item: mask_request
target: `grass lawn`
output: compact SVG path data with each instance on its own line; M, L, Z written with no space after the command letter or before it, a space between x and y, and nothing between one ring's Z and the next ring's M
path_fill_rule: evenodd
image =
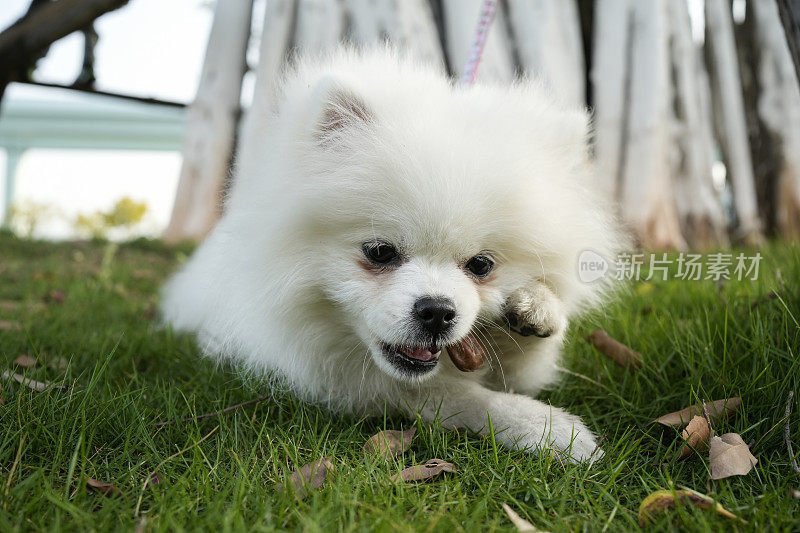
M415 423L396 417L353 419L301 404L286 393L222 416L156 428L152 423L209 412L266 394L263 385L199 357L191 338L160 330L151 317L161 283L188 252L144 241L117 246L100 243L39 243L0 234L0 371L12 368L18 355L35 356L38 366L15 371L62 386L37 392L6 378L0 380L0 531L35 530L216 530L469 531L513 528L500 505L505 502L543 531L637 531L637 510L643 498L657 489L689 488L711 496L749 524L740 523L707 511L684 506L659 516L647 529L800 531L800 502L788 494L800 481L792 469L784 438L784 412L789 390L800 392L800 368L796 359L800 345L800 249L775 243L762 250L761 275L757 282L659 281L634 283L623 297L572 325L563 365L570 371L544 398L579 415L604 438L605 459L592 468L564 465L550 457L539 458L495 448L492 440L417 423L417 436L406 455L389 463L362 455L363 442L378 430L408 428ZM715 425L717 434L735 430L750 442L758 463L750 475L709 482L707 455L680 461L668 459L676 447L676 430L647 425L654 418L702 400L738 396L744 401L737 415ZM336 474L303 501L275 489L294 467L332 455ZM583 338L598 326L645 355L646 366L636 373L623 369L592 348ZM423 485L393 485L388 478L402 468L434 457L455 463L460 470ZM124 495L113 498L87 488L88 477L113 483ZM791 433L800 448L800 409L794 408ZM751 303L774 289L780 297ZM159 483L147 483L154 470Z

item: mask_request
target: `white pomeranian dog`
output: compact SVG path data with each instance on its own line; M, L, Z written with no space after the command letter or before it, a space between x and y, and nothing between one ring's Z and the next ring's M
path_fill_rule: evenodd
M601 298L602 288L578 279L578 254L587 249L609 258L616 253L620 235L600 196L589 191L588 116L585 110L562 106L538 84L456 86L435 68L420 65L389 50L341 50L326 58L301 61L283 82L276 108L253 108L222 218L207 239L165 288L162 309L165 320L177 330L196 332L203 351L215 357L228 357L285 384L301 398L340 411L363 414L399 411L486 434L493 428L497 440L514 449L550 451L577 462L601 457L594 434L575 416L532 398L557 377L559 356L569 318ZM477 372L461 372L443 352L469 335L483 343L490 360Z

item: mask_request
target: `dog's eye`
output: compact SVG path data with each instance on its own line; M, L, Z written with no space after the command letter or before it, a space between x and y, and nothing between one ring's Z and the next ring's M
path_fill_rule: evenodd
M477 277L484 277L490 273L495 263L488 257L483 255L477 255L468 261L464 267Z
M372 242L363 244L363 250L366 257L374 263L383 265L395 262L399 257L397 250L390 244L382 242Z

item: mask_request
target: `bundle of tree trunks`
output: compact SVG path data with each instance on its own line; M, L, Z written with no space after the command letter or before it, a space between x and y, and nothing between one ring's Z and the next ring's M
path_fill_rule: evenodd
M538 78L567 104L590 107L594 114L594 154L601 201L613 202L643 247L660 249L709 248L735 243L758 245L765 236L800 236L800 95L785 11L794 0L750 0L733 15L731 0L704 0L702 12L692 12L686 0L504 0L490 30L477 80L511 82L520 75ZM252 110L265 110L276 97L276 81L296 53L321 53L344 41L366 46L388 41L457 78L469 52L483 0L268 0L261 28L261 40ZM217 219L236 137L240 94L250 22L251 1L218 0L200 87L190 117L180 184L167 240L201 239ZM264 117L246 113L240 128L239 149L247 150L251 130L264 124Z

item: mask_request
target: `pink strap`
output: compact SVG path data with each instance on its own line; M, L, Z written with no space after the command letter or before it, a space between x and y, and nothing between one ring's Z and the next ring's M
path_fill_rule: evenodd
M498 4L498 0L484 0L475 34L474 42L472 46L460 80L461 86L469 86L474 83L487 38L489 29L495 16Z

